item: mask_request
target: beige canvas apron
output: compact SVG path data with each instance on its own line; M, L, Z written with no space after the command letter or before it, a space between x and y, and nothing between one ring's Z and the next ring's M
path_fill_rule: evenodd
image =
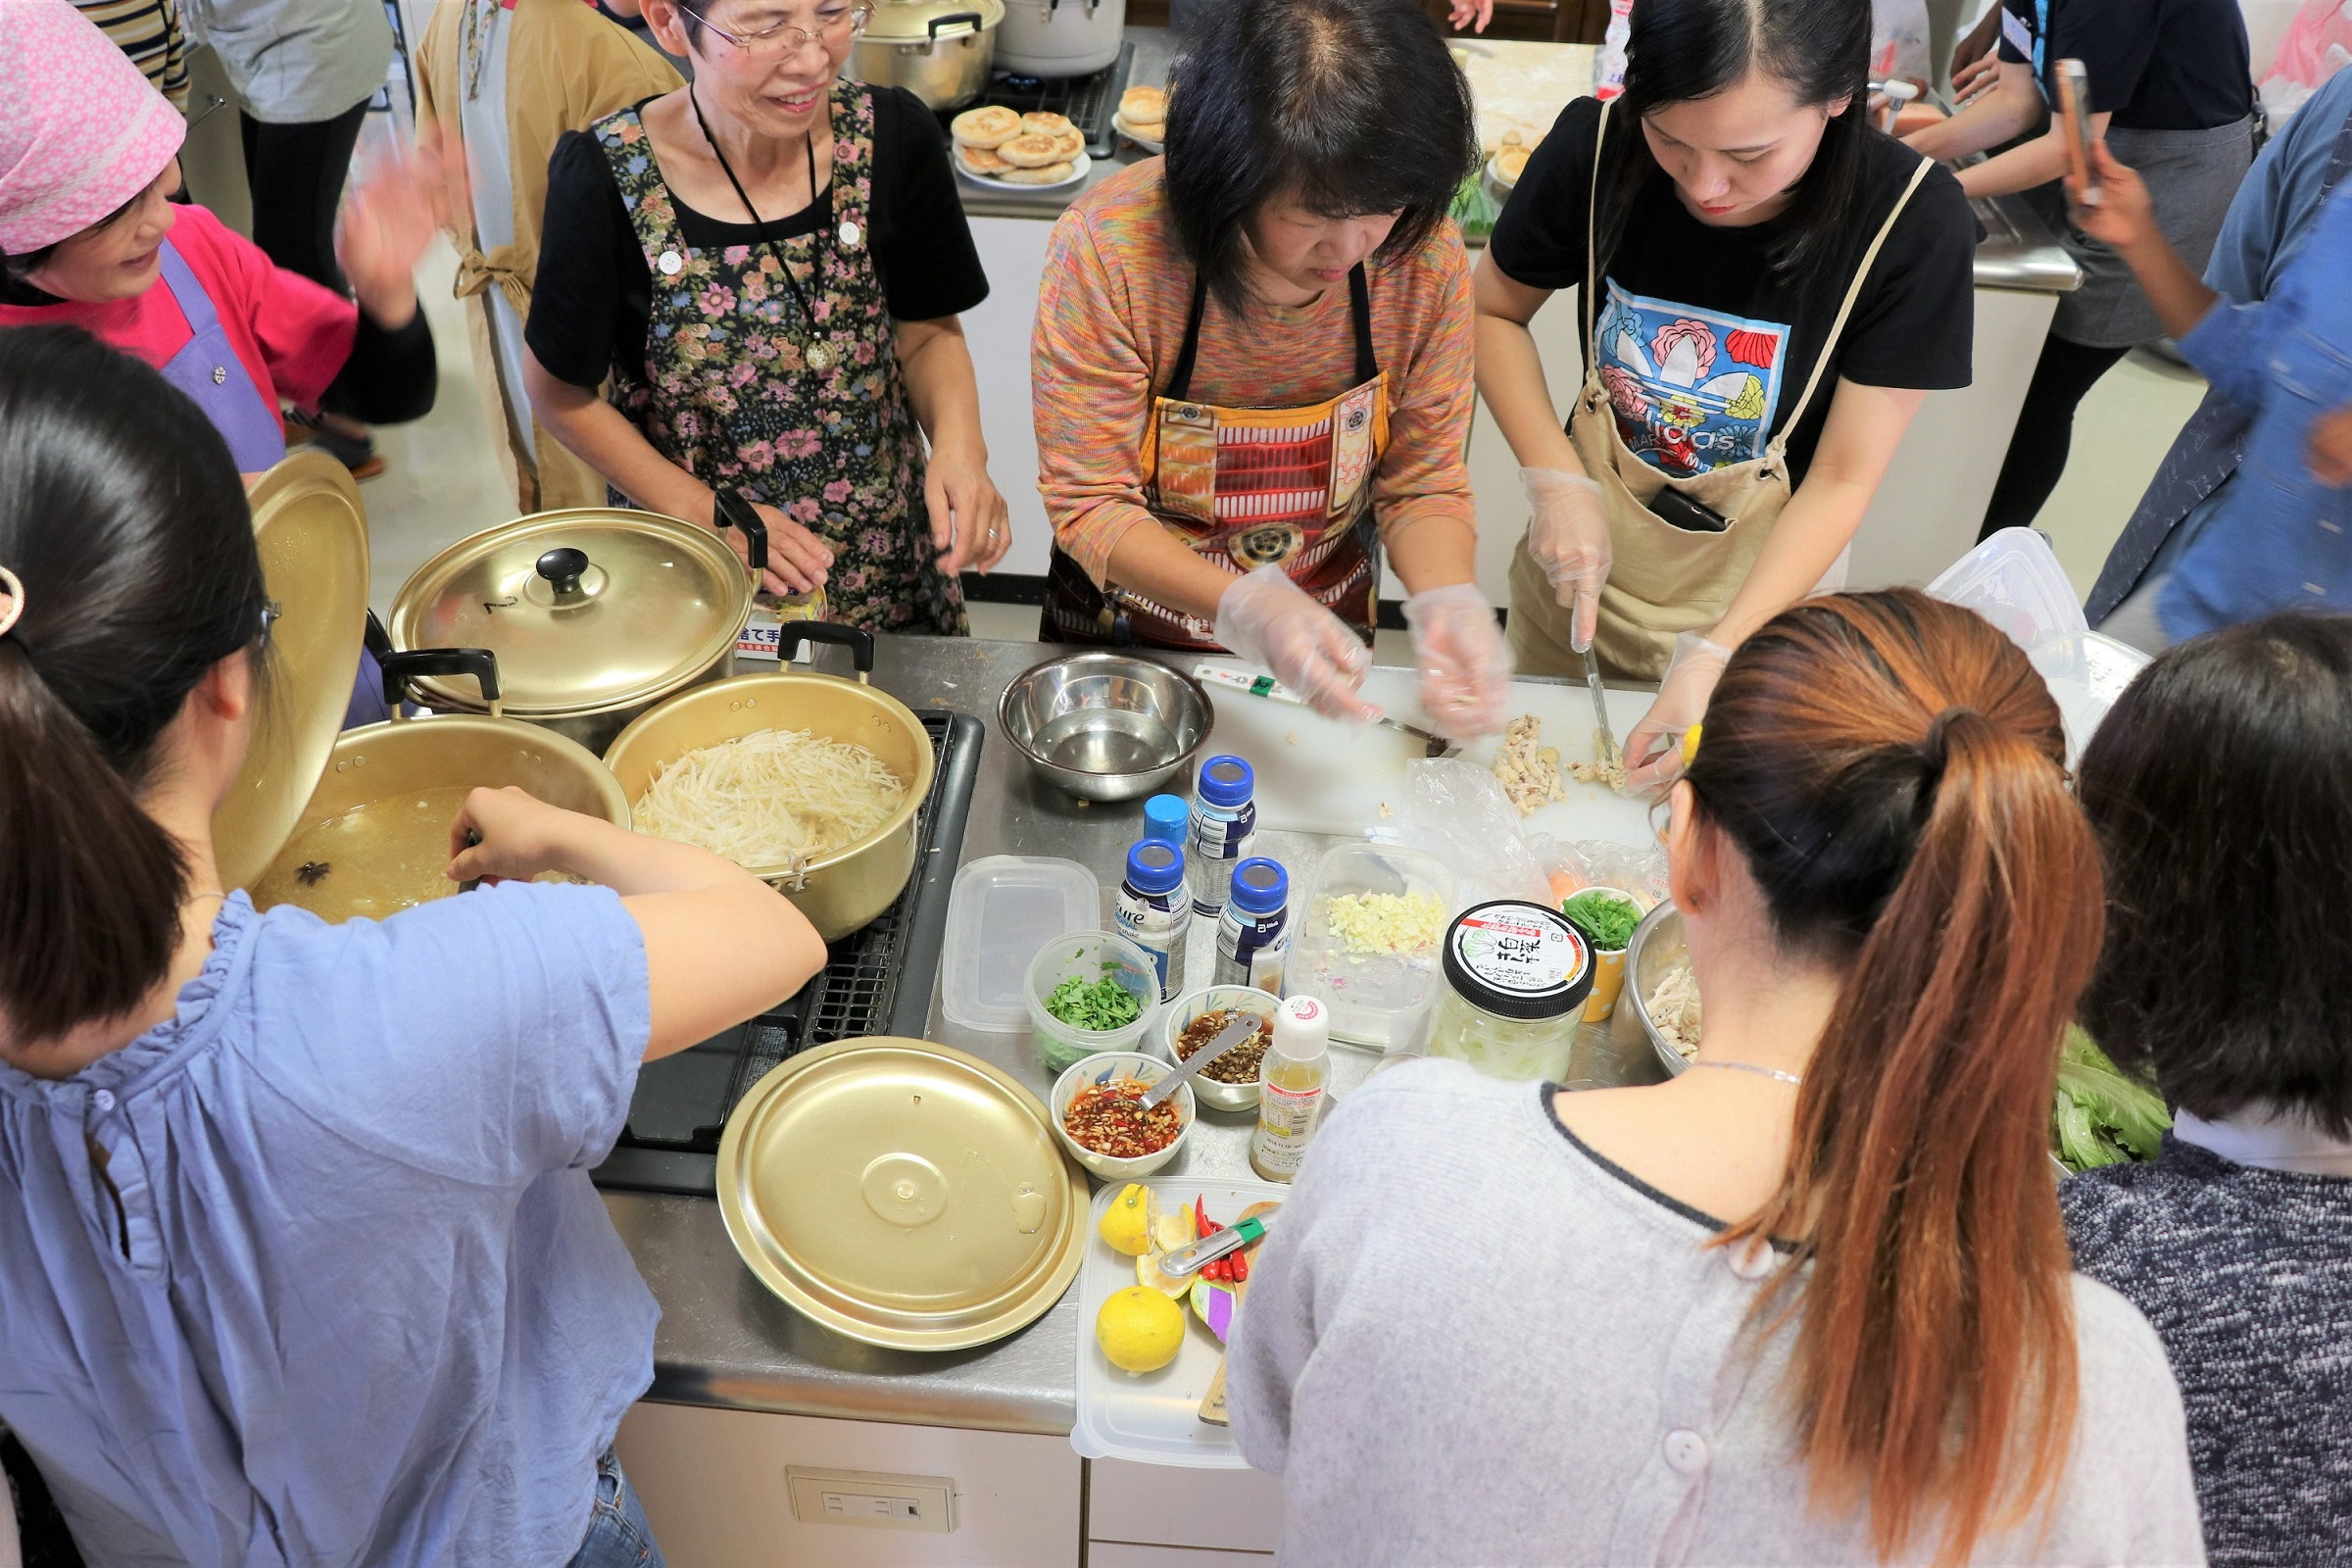
M1934 163L1924 157L1863 256L1794 409L1760 457L1685 477L1668 477L1626 446L1601 377L1595 328L1599 277L1594 233L1602 144L1612 105L1604 105L1597 127L1588 213L1588 266L1583 286L1585 380L1567 429L1583 469L1597 482L1611 528L1613 564L1601 594L1594 646L1605 669L1621 678L1657 679L1665 673L1678 633L1713 628L1747 574L1791 493L1785 450L1834 358L1841 333L1883 244ZM1522 536L1510 567L1511 605L1508 635L1521 673L1579 676L1584 665L1569 642L1573 611L1562 605ZM1646 504L1668 486L1708 507L1731 521L1721 533L1685 530L1661 520ZM1824 590L1843 585L1843 556L1823 583Z

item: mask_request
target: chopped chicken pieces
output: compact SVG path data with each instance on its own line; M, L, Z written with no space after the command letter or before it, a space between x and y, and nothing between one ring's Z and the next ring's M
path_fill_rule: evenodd
M1524 713L1508 722L1493 769L1508 798L1523 817L1550 802L1567 800L1556 748L1541 746L1541 719Z

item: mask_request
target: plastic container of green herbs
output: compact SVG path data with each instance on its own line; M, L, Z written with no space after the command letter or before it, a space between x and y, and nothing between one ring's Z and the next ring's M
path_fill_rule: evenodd
M1576 893L1562 903L1561 911L1588 939L1596 952L1623 952L1629 945L1633 932L1642 919L1643 911L1632 899L1613 890L1595 888Z
M1117 933L1094 930L1068 933L1045 944L1028 970L1025 997L1041 1067L1056 1076L1082 1057L1105 1052L1136 1051L1157 1009L1157 970L1145 951Z

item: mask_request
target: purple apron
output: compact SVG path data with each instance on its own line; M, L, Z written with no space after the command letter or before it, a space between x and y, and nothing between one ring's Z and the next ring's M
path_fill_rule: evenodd
M162 276L191 330L191 338L161 370L166 379L195 402L222 437L240 473L259 473L276 465L287 456L280 411L255 385L221 326L215 304L190 268L167 238L161 246ZM381 721L391 716L382 695L380 669L372 653L364 647L344 728Z

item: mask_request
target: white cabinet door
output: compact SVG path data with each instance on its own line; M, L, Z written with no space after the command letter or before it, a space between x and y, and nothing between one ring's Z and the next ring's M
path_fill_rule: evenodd
M1280 1544L1284 1495L1280 1477L1250 1470L1185 1468L1102 1459L1091 1462L1088 1530L1098 1565L1105 1542L1270 1552Z
M670 1568L1075 1568L1080 1553L1081 1462L1065 1438L818 1419L640 1401L623 1421L615 1447ZM786 1466L949 1478L955 1483L955 1529L949 1533L795 1519L786 1481Z
M1039 466L1031 399L1030 348L1048 241L1054 225L1046 220L971 218L970 226L990 286L989 298L962 318L968 347L974 365L991 478L1007 502L1012 543L995 570L1041 576L1047 569L1052 535L1037 487Z

